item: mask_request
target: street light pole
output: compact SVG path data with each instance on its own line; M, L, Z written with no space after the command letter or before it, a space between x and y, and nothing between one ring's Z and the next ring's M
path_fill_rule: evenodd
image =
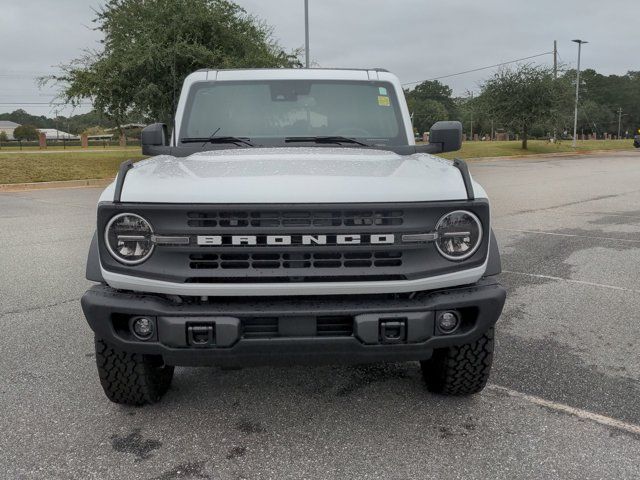
M305 57L306 69L310 68L309 47L309 0L305 0Z
M578 57L577 66L576 89L575 109L574 116L574 131L572 147L573 145L574 149L577 145L577 127L578 105L579 96L580 74L580 70L581 50L582 44L585 44L589 42L579 39L571 40L578 44Z

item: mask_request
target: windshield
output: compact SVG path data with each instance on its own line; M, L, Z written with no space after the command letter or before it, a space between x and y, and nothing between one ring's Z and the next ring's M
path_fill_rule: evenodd
M269 81L268 80L234 82L204 82L194 85L189 94L181 128L180 139L208 138L212 135L250 139L254 143L283 144L295 137L309 137L311 143L315 137L345 137L373 145L407 145L407 138L402 123L402 116L393 86L386 82L291 80Z

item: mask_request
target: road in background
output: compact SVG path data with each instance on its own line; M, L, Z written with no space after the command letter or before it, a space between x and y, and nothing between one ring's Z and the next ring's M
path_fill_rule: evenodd
M640 436L635 429L640 422L640 274L640 154L627 152L601 156L476 162L471 167L474 177L483 184L492 198L493 224L503 255L503 281L510 293L497 332L497 353L491 386L480 395L463 399L434 396L424 390L417 362L374 365L243 369L178 369L172 389L160 404L143 408L122 407L107 402L98 383L91 334L80 309L79 298L89 284L84 278L85 255L95 224L95 205L100 189L68 189L0 194L0 442L0 478L258 479L341 478L403 479L410 478L640 478Z

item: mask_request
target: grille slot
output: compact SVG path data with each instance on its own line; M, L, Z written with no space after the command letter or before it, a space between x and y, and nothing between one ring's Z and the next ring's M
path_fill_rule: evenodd
M269 338L278 336L278 317L264 317L262 318L250 318L242 321L243 332L243 336L248 339L253 338Z
M235 211L187 212L187 226L195 228L242 228L246 227L265 228L292 227L362 227L385 226L399 226L404 224L404 212L400 210L380 210L352 211L348 210L324 211Z
M368 275L337 275L323 276L319 275L311 276L288 276L284 275L272 276L257 276L253 277L249 276L233 277L219 277L207 276L189 277L185 279L185 283L237 284L250 283L296 283L319 282L346 282L369 281L394 281L407 279L406 275L396 274L386 274Z
M191 269L254 269L258 270L273 269L296 269L363 268L374 268L397 267L402 266L402 251L382 251L380 252L305 252L285 253L207 254L191 254L189 257Z
M317 317L317 336L351 336L353 333L353 318L348 316L325 316L321 317Z
M257 318L247 318L242 320L242 330L244 339L256 339L275 338L280 336L279 329L279 317L259 317ZM349 316L320 316L316 318L316 335L322 337L338 337L351 336L353 333L353 318Z

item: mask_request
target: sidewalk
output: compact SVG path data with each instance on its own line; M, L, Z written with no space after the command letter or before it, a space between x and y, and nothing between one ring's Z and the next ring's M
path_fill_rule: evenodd
M640 149L631 148L629 149L614 149L592 150L577 150L573 152L544 153L540 154L530 154L506 156L484 157L472 157L466 158L463 160L474 162L483 161L514 160L542 158L575 157L588 156L592 155L613 154L638 152L639 157L640 155Z
M86 179L78 180L58 181L44 182L26 183L4 184L0 184L0 193L16 192L21 191L50 189L73 188L100 187L104 187L111 183L115 178L106 178L104 179Z
M101 148L80 149L52 149L32 150L34 149L26 150L8 150L0 149L0 155L5 154L45 154L68 153L81 153L104 152L117 152L140 151L140 147L114 148Z

